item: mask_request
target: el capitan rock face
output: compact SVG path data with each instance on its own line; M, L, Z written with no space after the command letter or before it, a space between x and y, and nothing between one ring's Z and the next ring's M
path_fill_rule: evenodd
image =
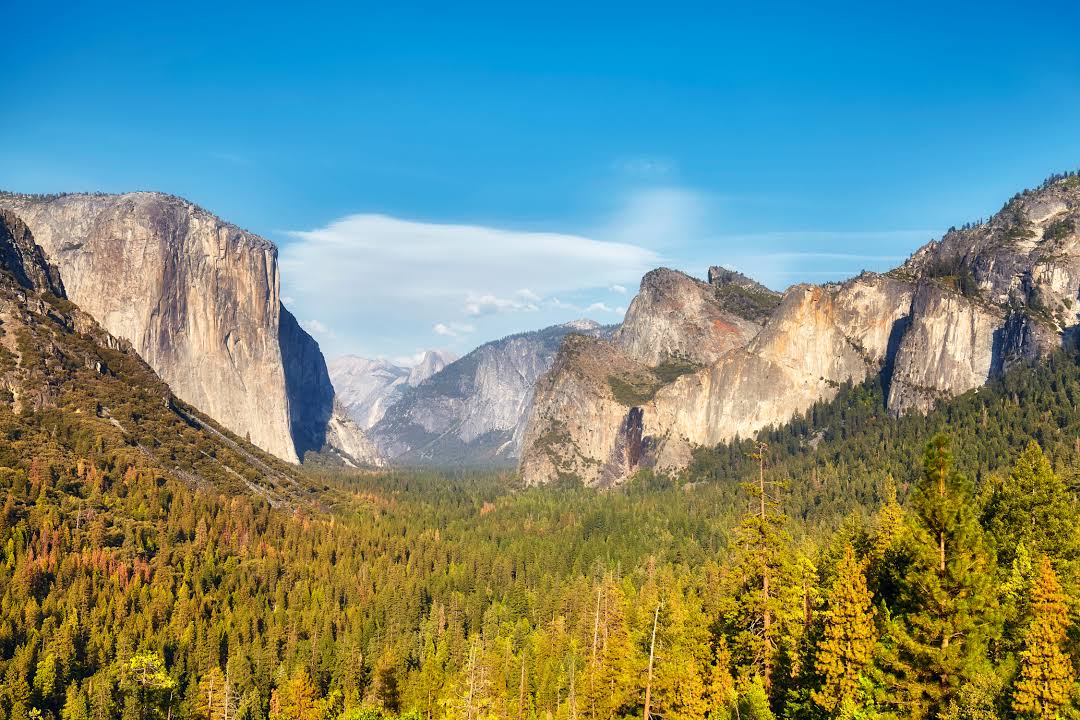
M280 305L277 251L272 243L221 220L189 202L173 196L143 192L118 195L80 194L53 196L0 194L0 205L21 216L50 261L58 266L69 296L113 335L126 339L180 398L277 457L294 462L318 441L333 411L333 395L319 348Z
M711 268L708 285L671 270L649 272L627 315L627 323L610 342L573 338L564 343L551 370L539 379L519 465L526 484L541 484L572 476L589 485L604 486L621 482L639 467L675 468L687 464L692 448L750 436L762 428L790 420L817 401L834 397L840 382L861 382L879 373L888 390L888 408L895 413L927 410L937 401L973 389L1017 363L1037 358L1076 335L1080 313L1080 178L1072 176L1051 179L1043 187L1017 196L987 223L951 232L919 250L902 267L884 275L866 273L841 284L792 286L777 304L776 295L723 268ZM729 288L722 309L710 303L703 287Z

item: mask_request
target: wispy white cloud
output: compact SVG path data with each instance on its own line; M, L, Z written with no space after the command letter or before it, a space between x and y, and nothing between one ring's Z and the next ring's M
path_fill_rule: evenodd
M608 288L612 292L618 294L626 294L628 289L624 286L615 284Z
M612 307L603 302L599 301L584 305L564 301L556 297L548 299L547 304L551 307L585 315L590 315L601 313L621 315L625 314L625 307Z
M468 324L452 322L448 323L438 322L433 327L433 331L438 335L449 337L454 337L469 334L475 331L475 326Z
M324 323L317 319L310 319L301 321L300 325L312 335L318 337L332 339L335 335Z
M657 250L630 242L563 233L519 231L486 226L417 222L381 215L350 215L320 228L290 233L280 250L283 290L296 303L290 303L302 317L319 317L322 324L335 329L336 339L323 343L328 354L368 351L404 354L434 335L456 339L454 349L465 350L464 335L475 341L569 320L586 312L596 296L614 285L624 286L665 261ZM562 296L575 299L563 308L550 299Z
M489 294L477 296L471 294L465 305L465 315L476 317L501 312L531 312L540 309L536 303L541 299L530 291L526 291L531 299L503 298Z

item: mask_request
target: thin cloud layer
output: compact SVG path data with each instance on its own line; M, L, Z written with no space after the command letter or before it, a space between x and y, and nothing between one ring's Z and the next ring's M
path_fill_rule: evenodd
M284 289L301 317L313 318L307 326L317 328L328 356L344 351L412 353L415 348L399 346L404 337L418 345L456 339L463 349L484 339L586 315L605 323L621 320L621 309L603 304L601 296L610 297L610 288L635 284L643 273L663 263L659 254L645 246L628 242L605 241L579 235L509 230L484 226L414 222L375 213L347 216L322 228L292 233L280 252Z

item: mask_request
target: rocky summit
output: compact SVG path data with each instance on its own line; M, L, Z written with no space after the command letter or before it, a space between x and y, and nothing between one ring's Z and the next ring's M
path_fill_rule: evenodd
M647 273L620 329L610 339L571 337L562 345L550 371L539 379L524 436L520 467L526 484L542 484L571 477L597 487L620 483L639 467L677 468L688 463L693 447L713 445L788 421L820 400L833 398L842 382L861 382L879 373L887 389L888 408L895 414L929 410L936 402L975 388L1019 363L1043 356L1052 349L1075 342L1080 312L1080 178L1062 175L1012 198L991 220L952 230L919 250L900 267L886 274L866 273L840 284L792 286L781 296L732 271L712 267L707 283L664 268Z
M113 335L125 339L182 400L198 408L229 429L278 457L295 463L308 451L321 449L335 413L333 391L319 347L280 303L277 251L272 243L241 229L180 198L159 193L138 192L124 194L0 195L0 206L20 217L62 277L69 297ZM354 451L366 444L361 438L349 438Z

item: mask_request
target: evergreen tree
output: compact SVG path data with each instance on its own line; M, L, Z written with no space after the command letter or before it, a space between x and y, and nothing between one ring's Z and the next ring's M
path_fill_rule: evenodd
M908 531L906 568L893 616L887 627L884 659L888 672L884 699L910 718L939 717L956 704L960 688L987 670L987 644L1000 630L993 581L996 569L975 516L970 485L964 476L954 470L948 437L939 434L929 442L924 457L924 472L912 498L913 520Z
M1061 717L1069 705L1075 676L1072 660L1063 649L1069 624L1068 610L1059 580L1049 559L1044 556L1040 562L1037 575L1031 590L1031 620L1024 637L1019 676L1015 683L1012 706L1018 716L1048 720Z
M169 691L173 689L175 682L166 672L164 660L156 653L140 653L132 656L127 665L127 679L134 691L127 696L132 702L127 706L135 709L138 717L144 719L167 715Z
M821 687L812 694L813 700L827 712L833 713L842 707L854 705L859 701L864 673L871 662L877 637L873 620L872 595L868 589L862 565L856 558L853 547L848 544L836 569L836 576L830 589L824 616L823 636L818 643L815 667L822 680Z
M199 681L196 702L198 717L204 720L221 720L225 717L226 699L225 677L218 666L214 665L209 672L205 673Z
M1017 548L1023 545L1034 555L1046 555L1052 558L1075 559L1080 553L1080 543L1075 523L1077 504L1063 481L1053 470L1049 461L1038 444L1032 441L1018 456L1007 478L993 476L983 513L983 524L994 539L998 550L998 559L1004 567L1011 564Z
M318 693L307 672L302 669L297 669L283 686L274 690L271 699L271 704L269 720L320 720L321 715L318 700Z

